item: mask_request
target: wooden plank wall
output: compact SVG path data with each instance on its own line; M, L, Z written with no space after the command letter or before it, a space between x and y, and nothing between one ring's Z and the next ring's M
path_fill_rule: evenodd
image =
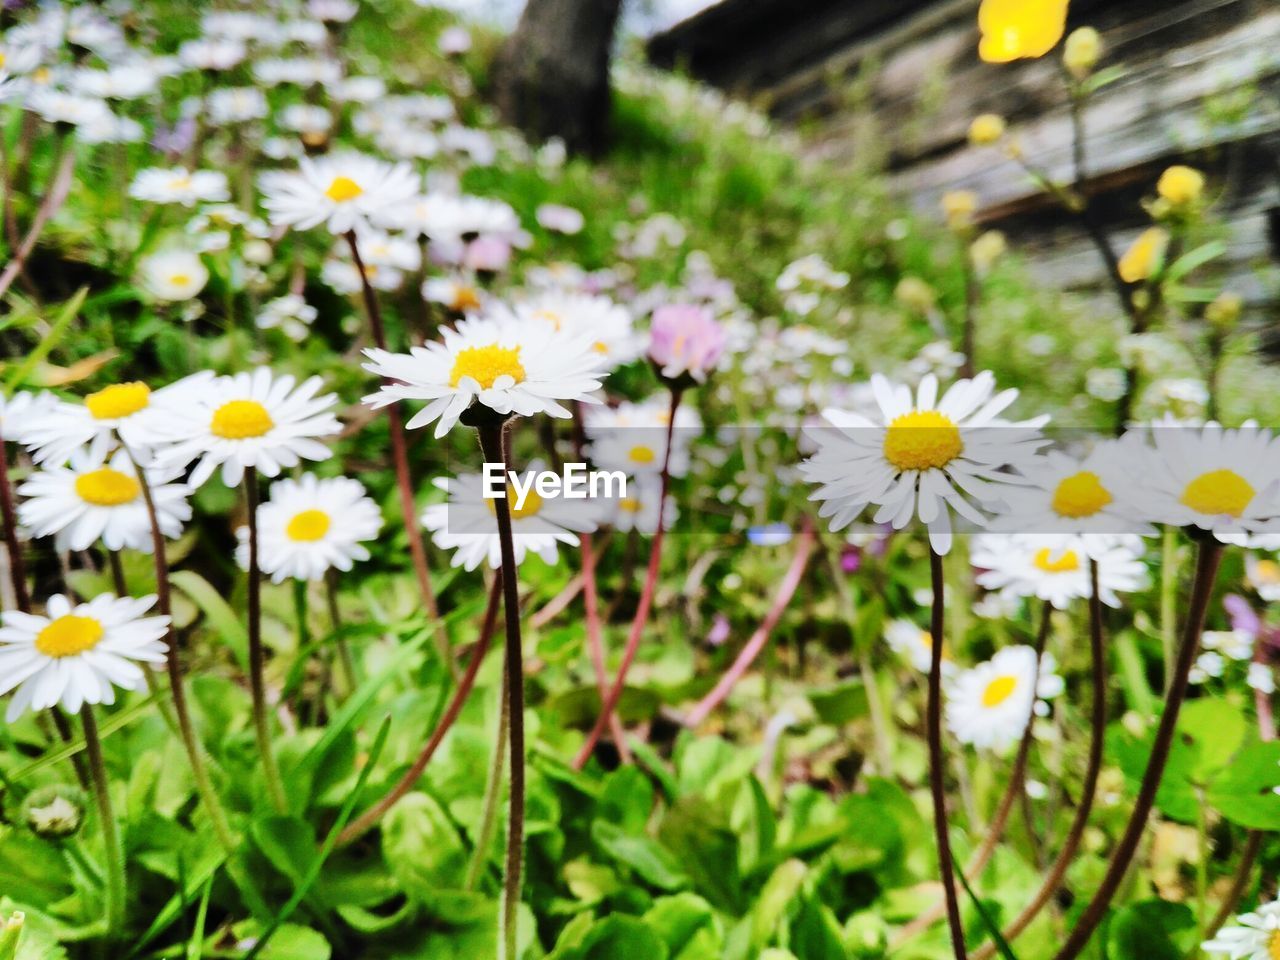
M1038 166L1063 179L1071 178L1071 123L1056 56L996 67L977 60L976 0L820 3L798 13L793 2L791 31L804 31L806 15L816 24L813 56L797 56L794 32L773 42L733 43L727 29L739 0L728 0L709 24L693 22L654 43L655 61L682 62L695 74L764 104L779 120L813 126L813 150L837 160L855 155L864 145L867 117L847 108L849 84L861 74L866 85L861 103L873 116L895 189L924 212L935 212L942 192L963 187L980 194L984 222L1004 230L1048 281L1067 288L1102 289L1101 265L1077 227L999 149L970 147L966 140L968 122L980 112L1001 112ZM1167 164L1187 161L1209 172L1230 227L1230 285L1248 298L1260 318L1280 326L1280 3L1275 0L1073 0L1071 26L1093 25L1103 33L1107 64L1124 63L1129 73L1097 96L1088 113L1091 179L1087 187L1118 244L1126 244L1147 222L1139 206ZM1253 90L1251 107L1240 122L1210 123L1205 104ZM766 13L766 0L744 0L756 22Z

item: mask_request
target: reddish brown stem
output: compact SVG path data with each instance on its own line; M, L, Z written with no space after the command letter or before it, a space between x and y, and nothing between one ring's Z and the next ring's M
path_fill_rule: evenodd
M772 605L761 623L715 687L690 711L685 720L685 726L692 728L699 726L726 698L764 648L799 586L814 546L815 534L811 520L805 517L795 555L779 586Z
M24 552L18 534L18 524L12 489L8 472L7 451L0 439L0 515L3 519L5 539L9 556L9 570L16 604L19 611L29 614L31 607L31 601L28 587Z
M440 744L457 719L474 687L476 677L488 651L496 625L497 614L502 596L502 574L499 570L492 585L478 640L471 653L471 658L450 702L423 749L411 767L390 791L370 809L350 823L338 837L337 843L339 847L352 843L377 824L386 813L418 782Z
M438 651L456 680L459 670L439 615L437 602L430 574L414 494L403 424L397 404L390 404L386 408L393 459L404 526L408 542L411 558L425 606L433 625ZM374 341L379 349L389 350L379 301L367 275L355 232L351 230L346 236L353 260L361 279L363 301Z
M1201 542L1197 559L1197 568L1183 636L1166 704L1157 729L1150 758L1131 815L1124 832L1112 855L1106 874L1065 943L1056 955L1055 960L1073 960L1080 955L1107 914L1111 902L1123 881L1146 827L1169 757L1180 711L1188 689L1190 672L1196 658L1214 583L1223 553L1223 546L1212 538Z
M627 674L635 657L644 628L647 622L657 582L665 532L664 521L665 505L670 483L670 461L676 415L682 393L677 389L672 389L666 433L666 445L660 477L658 520L651 547L646 577L614 683L603 703L601 713L572 764L576 770L585 766L617 706L623 691Z

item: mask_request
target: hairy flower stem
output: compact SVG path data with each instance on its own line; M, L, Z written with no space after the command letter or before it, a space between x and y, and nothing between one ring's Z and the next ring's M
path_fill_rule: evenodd
M582 577L586 639L599 694L603 703L608 691L608 680L599 610L599 600L594 543L590 531L585 531L579 535L581 547ZM632 758L620 719L615 712L611 717L609 728L622 763L630 763ZM584 431L582 406L580 401L574 401L573 412L573 441L576 458L580 461L584 460Z
M165 539L161 529L149 479L131 450L126 447L126 453L133 464L148 516L151 531L158 611L170 620L166 635L166 663L174 714L192 772L197 792L214 828L219 843L229 855L236 851L236 842L223 808L209 776L204 750L196 735L189 708L172 619L171 587Z
M0 517L3 521L5 541L9 557L9 570L15 600L18 610L22 612L29 612L31 607L30 595L27 584L27 576L24 553L18 534L18 524L10 479L8 474L7 451L0 438Z
M646 577L614 683L603 703L600 715L573 762L574 768L580 770L585 766L617 706L625 685L626 676L635 657L650 611L657 583L665 531L664 522L665 506L670 484L670 464L676 415L682 395L682 390L672 388L667 424L664 455L660 477L659 502L657 525L652 541Z
M685 725L690 728L698 727L726 698L764 648L800 584L814 545L815 534L811 520L806 518L799 537L795 555L779 586L774 601L760 625L717 684L686 716Z
M126 869L116 821L109 792L110 788L97 724L92 708L85 703L80 712L94 795L98 810L106 860L106 927L108 937L114 939L123 928L126 890Z
M413 765L387 794L365 813L351 822L337 838L336 844L340 847L351 843L377 824L386 813L417 783L443 739L455 722L474 687L477 674L488 651L495 628L504 577L499 571L492 585L478 640L473 648L468 666L448 706Z
M981 843L964 867L964 875L970 883L975 883L989 863L1003 835L1009 819L1020 796L1025 796L1025 778L1036 716L1033 709L1027 719L1007 785ZM917 935L941 918L945 911L945 901L940 901L903 927L895 939L895 943L902 943ZM1037 676L1051 627L1052 605L1045 600L1035 641Z
M942 664L945 633L945 583L942 557L930 547L930 562L933 597L931 623L931 657L928 684L927 731L930 765L930 780L939 866L946 902L946 908L955 960L966 960L966 948L954 873L954 861L949 838L945 791L945 763L942 739Z
M505 751L510 716L507 679L504 665L494 749L483 798L481 819L475 837L475 845L464 881L463 889L470 891L476 888L484 871L497 824L499 802L506 764Z
M1111 902L1123 881L1143 834L1167 765L1179 715L1189 684L1188 679L1198 651L1213 587L1222 558L1223 546L1207 534L1199 546L1195 576L1174 677L1155 737L1150 758L1126 829L1113 853L1105 876L1065 943L1056 955L1055 960L1073 960L1080 955L1106 915Z
M506 632L505 661L507 694L509 701L509 740L510 786L507 842L500 927L499 960L516 960L518 911L522 887L525 803L524 679L517 573L509 502L504 496L492 500L495 510L501 553ZM491 419L478 425L480 443L486 462L503 464L504 475L508 467L503 436L507 428L505 419Z
M1091 591L1089 605L1092 699L1089 752L1086 771L1075 815L1059 854L1050 867L1039 889L1025 908L1003 931L1003 938L1011 943L1030 925L1057 892L1078 850L1090 818L1102 763L1106 723L1106 654L1102 618L1102 606L1098 594L1098 568L1096 560L1090 560ZM996 953L995 943L987 943L974 953L973 960L990 960Z
M439 610L430 574L415 500L402 418L397 405L391 404L386 407L393 461L400 501L403 522L413 565L425 606L432 624L438 654L456 680L459 674ZM361 282L363 301L373 339L379 349L388 350L388 340L377 295L369 279L354 230L345 235Z
M261 578L259 560L258 512L260 501L259 483L255 467L251 467L245 471L244 485L248 518L248 650L254 722L258 749L261 756L267 791L273 805L280 814L287 810L287 799L282 780L274 755L265 680L265 652L261 637Z

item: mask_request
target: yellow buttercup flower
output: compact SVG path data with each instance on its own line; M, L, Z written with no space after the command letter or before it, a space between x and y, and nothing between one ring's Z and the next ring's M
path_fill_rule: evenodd
M976 146L983 146L993 144L999 141L1005 133L1006 125L1004 118L996 114L984 114L975 118L972 122L969 129L969 141Z
M1124 255L1119 264L1119 272L1123 280L1128 283L1138 283L1149 279L1155 272L1162 261L1169 241L1169 234L1161 228L1153 227L1141 234Z
M1068 37L1065 45L1063 61L1069 72L1078 80L1084 79L1093 69L1101 58L1102 48L1101 36L1095 28L1083 27L1072 32Z
M1196 203L1202 195L1206 183L1204 174L1193 168L1181 165L1175 165L1164 171L1156 187L1160 197L1176 207L1185 207Z
M982 35L978 53L983 61L994 63L1002 63L1025 58L1039 58L1050 52L1062 38L1065 31L1068 0L983 0L979 12L979 25Z

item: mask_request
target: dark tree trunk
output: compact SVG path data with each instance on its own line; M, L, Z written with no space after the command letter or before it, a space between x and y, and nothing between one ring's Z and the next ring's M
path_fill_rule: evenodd
M518 25L500 55L494 69L495 98L503 119L537 143L558 136L572 152L595 154L606 145L610 102L609 63L621 0L528 0Z

